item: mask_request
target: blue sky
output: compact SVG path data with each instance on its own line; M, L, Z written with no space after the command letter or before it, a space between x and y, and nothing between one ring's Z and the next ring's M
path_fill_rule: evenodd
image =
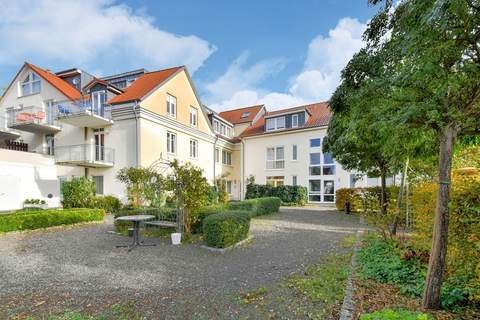
M376 8L369 7L366 0L339 1L335 0L270 1L182 0L175 1L117 0L56 1L52 0L18 1L0 0L0 45L0 86L6 86L24 60L55 71L75 66L100 76L141 67L153 70L184 64L188 67L204 103L218 110L258 103L264 103L271 109L304 103L327 100L337 84L340 71L351 56L362 46L361 34Z

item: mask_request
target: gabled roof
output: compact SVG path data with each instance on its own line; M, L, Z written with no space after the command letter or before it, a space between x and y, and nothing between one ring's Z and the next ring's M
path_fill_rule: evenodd
M295 107L272 111L265 115L266 118L271 117L279 115L295 113L297 112L304 111L308 112L310 114L308 109L307 106L299 106Z
M330 110L327 102L322 102L296 107L268 112L263 116L253 125L244 130L240 137L254 136L256 135L269 134L281 132L290 132L295 130L299 130L307 128L326 126L329 124L332 114ZM307 120L304 126L296 128L289 128L284 130L265 132L265 117L281 114L288 113L292 111L296 111L297 109L300 110L305 109L310 115Z
M221 112L219 114L220 117L224 119L233 124L239 124L253 121L256 115L260 112L264 105L256 105L254 106L244 107Z
M125 89L124 93L117 96L108 101L109 104L117 104L140 100L150 92L180 70L184 69L184 66L180 66L167 69L151 72L146 73L135 80L130 86Z
M115 87L117 86L112 85L106 81L98 78L93 78L90 82L85 85L82 89L84 91L89 89L95 85L98 84L104 85L107 89L117 94L120 94L124 92L122 89Z
M32 69L36 73L41 77L48 82L57 89L68 98L72 100L76 100L81 99L82 95L76 88L56 75L48 71L27 62L25 62L25 65Z

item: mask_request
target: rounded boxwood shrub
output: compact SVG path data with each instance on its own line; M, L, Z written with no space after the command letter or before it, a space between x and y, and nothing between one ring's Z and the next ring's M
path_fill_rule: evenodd
M222 248L228 247L238 242L247 238L250 225L250 216L248 212L242 211L229 211L210 215L205 218L203 224L204 241L209 247Z
M262 198L259 198L255 200L257 201L256 208L256 214L257 216L269 214L278 212L281 204L281 199L277 197L266 197Z

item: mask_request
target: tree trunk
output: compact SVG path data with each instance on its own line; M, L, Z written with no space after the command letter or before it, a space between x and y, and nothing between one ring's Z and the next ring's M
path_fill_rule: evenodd
M401 213L403 197L403 192L409 163L409 159L407 158L404 169L402 173L402 174L399 191L398 195L397 202L396 212L392 229L392 235L396 235Z
M423 298L423 307L426 309L438 309L440 305L440 294L445 266L447 249L448 235L449 211L448 205L450 198L451 172L453 153L453 149L456 137L459 131L457 125L449 125L440 131L439 138L440 147L439 152L439 174L438 189L435 213L435 217L432 240L432 244Z
M386 174L385 170L382 170L381 173L381 197L380 201L381 207L381 213L383 216L386 215L387 211L387 204L386 185Z

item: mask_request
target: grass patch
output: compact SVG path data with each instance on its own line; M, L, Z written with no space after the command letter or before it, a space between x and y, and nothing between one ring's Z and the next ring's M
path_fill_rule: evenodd
M242 304L246 304L257 303L264 298L264 296L268 293L268 289L265 287L260 287L260 288L247 292L242 292L240 295L240 301Z
M309 267L305 270L305 274L301 276L297 276L293 277L288 280L288 285L293 288L298 294L307 298L312 302L321 304L322 308L312 315L315 318L321 319L332 312L333 309L343 301L346 278L348 278L351 255L349 252L348 254L334 255L327 258L325 262L319 265Z

